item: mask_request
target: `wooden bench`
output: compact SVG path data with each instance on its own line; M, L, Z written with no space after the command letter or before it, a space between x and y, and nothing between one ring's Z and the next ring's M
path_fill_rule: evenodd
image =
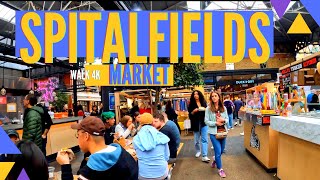
M168 175L166 179L166 180L170 180L171 179L173 167L175 166L175 163L171 164L168 164L168 168L169 170ZM177 151L177 156L178 156L184 144L185 143L180 143L179 147Z

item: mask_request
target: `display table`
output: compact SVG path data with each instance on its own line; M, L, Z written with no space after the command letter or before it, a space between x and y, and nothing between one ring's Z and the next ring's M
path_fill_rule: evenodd
M83 118L81 117L68 117L70 118L55 119L54 118L53 123L47 136L47 146L46 148L47 152L47 156L51 155L56 153L63 148L70 148L78 146L78 141L76 137L76 130L71 129L71 124L78 123L78 120ZM22 137L23 129L22 131L23 125L21 124L9 124L11 125L7 125L3 126L4 130L13 129L17 130L17 131L19 135L21 139Z
M291 117L271 117L271 128L279 132L278 155L278 169L277 176L282 180L299 180L303 179L314 180L318 180L320 176L319 165L320 167L320 119L304 117L293 116Z
M277 167L278 147L278 133L270 128L270 116L263 116L256 114L252 112L242 112L242 116L244 121L244 145L247 151L253 155L264 167L268 172L274 171Z

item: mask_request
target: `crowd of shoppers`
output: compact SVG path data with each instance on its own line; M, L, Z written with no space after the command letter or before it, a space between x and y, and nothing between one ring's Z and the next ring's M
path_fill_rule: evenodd
M79 179L142 179L142 180L153 179L158 180L167 178L169 172L168 165L176 162L177 158L177 152L181 141L180 137L181 131L178 122L178 114L172 107L172 103L169 101L152 114L147 112L140 114L136 102L129 115L124 115L116 125L114 112L103 112L102 107L93 106L90 116L85 117L79 124L73 124L71 128L77 131L77 135L79 146L84 155L83 160L78 171ZM195 156L204 162L209 163L208 152L208 134L214 149L213 161L210 166L218 168L218 174L222 177L226 177L221 157L225 149L226 143L226 137L220 137L221 132L228 133L228 130L233 129L234 120L241 122L238 113L243 104L242 99L236 99L233 103L227 95L224 100L220 92L211 92L208 104L201 91L195 90L191 95L188 109L189 117L191 121L191 128L194 133ZM33 95L29 94L25 98L23 102L25 108L22 141L16 131L12 130L7 131L8 137L15 143L22 154L13 156L4 154L0 155L0 161L9 161L19 162L14 166L14 170L9 174L8 178L15 179L24 168L30 178L37 177L39 179L48 179L48 165L45 151L47 135L52 124L52 121L47 109L42 104L37 102L37 98ZM61 178L64 180L73 179L72 168L69 155L70 151L62 150L58 152L56 160L61 166L62 173ZM113 143L122 138L132 140L132 146L134 150L134 154L128 150L121 144Z

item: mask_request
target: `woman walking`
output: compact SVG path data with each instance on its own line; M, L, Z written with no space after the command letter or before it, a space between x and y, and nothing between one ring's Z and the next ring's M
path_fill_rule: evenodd
M225 132L225 135L228 131L228 115L227 110L224 106L221 99L220 94L219 94L215 92L211 92L210 96L209 105L206 109L205 114L205 122L208 126L208 133L209 131L211 141L214 147L214 151L215 155L213 159L212 167L213 167L217 166L219 175L224 178L227 176L222 168L222 161L221 156L225 148L226 141L226 137L221 137L220 134L221 132Z
M189 118L191 121L191 128L194 133L194 142L196 151L197 151L195 156L198 158L202 153L202 161L207 163L211 161L210 160L207 156L208 150L208 127L204 122L205 113L205 109L207 106L207 104L202 93L200 91L196 90L191 94L189 108L188 107L189 114ZM200 150L200 136L201 138L201 153Z

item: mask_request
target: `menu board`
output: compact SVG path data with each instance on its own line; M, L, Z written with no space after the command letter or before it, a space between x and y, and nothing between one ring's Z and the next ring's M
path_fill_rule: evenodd
M7 112L17 112L17 108L16 103L8 103L7 106Z

